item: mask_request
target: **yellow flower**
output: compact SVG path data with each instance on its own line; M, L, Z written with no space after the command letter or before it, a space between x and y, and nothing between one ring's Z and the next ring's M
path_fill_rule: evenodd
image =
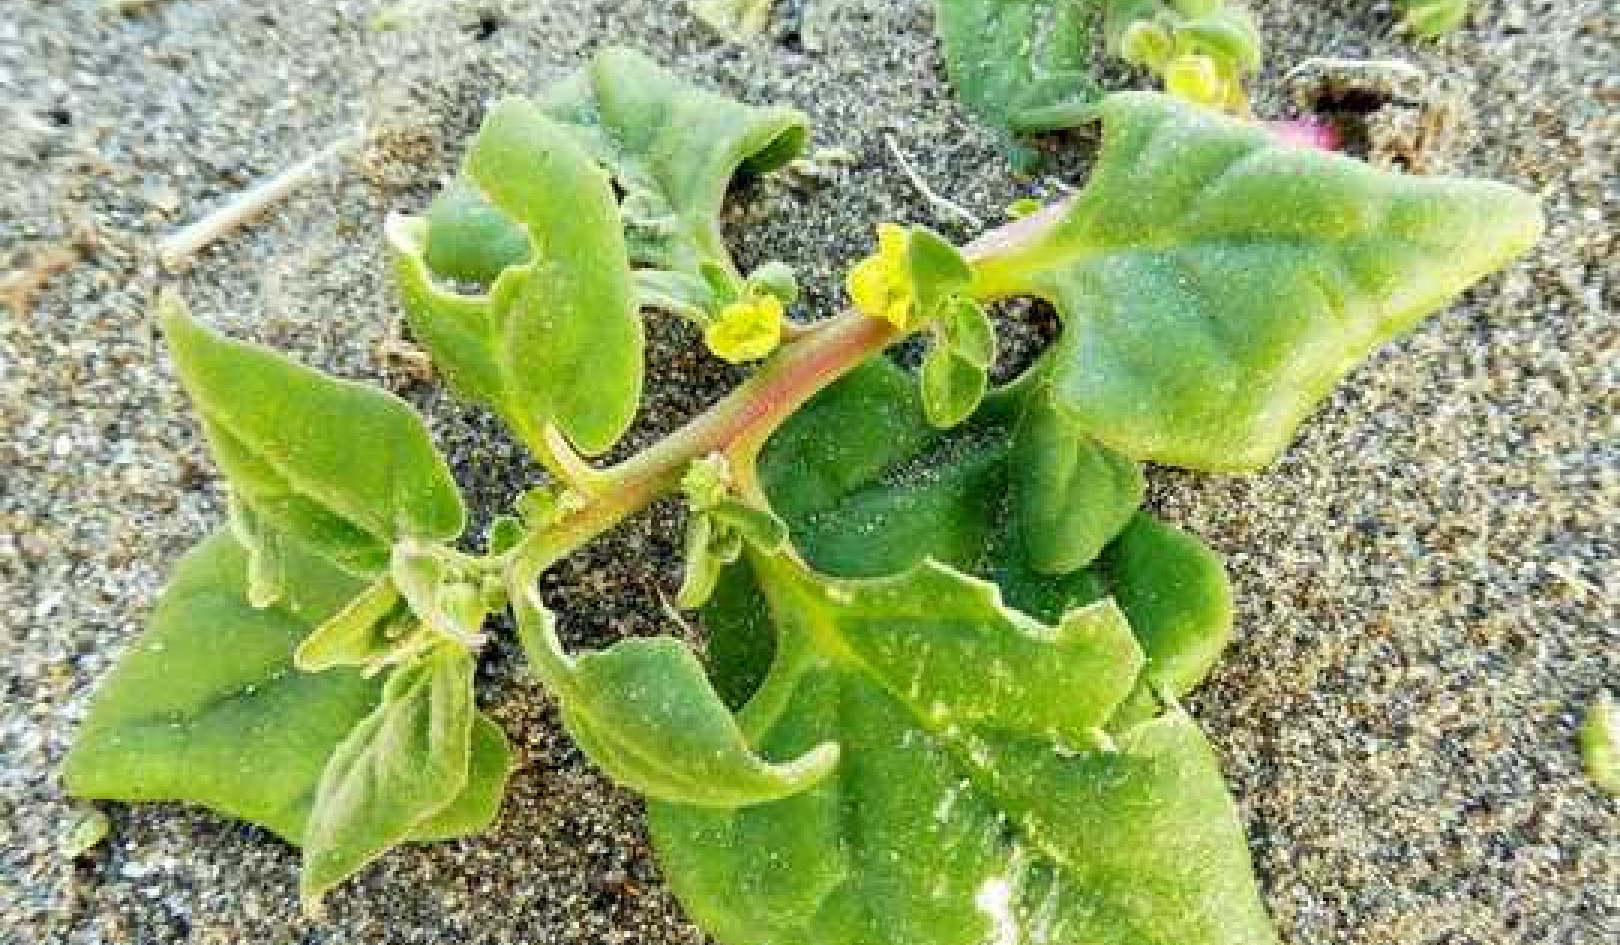
M886 320L899 329L907 326L913 302L913 295L907 246L909 238L906 229L891 223L879 225L877 252L856 264L847 275L846 288L858 311L869 317Z
M760 294L726 305L717 317L705 327L704 338L706 346L718 357L732 364L761 359L771 353L780 343L783 331L784 309L782 302L773 296Z

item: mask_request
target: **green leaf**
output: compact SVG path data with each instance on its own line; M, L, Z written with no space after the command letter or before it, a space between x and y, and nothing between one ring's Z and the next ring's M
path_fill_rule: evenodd
M1012 500L1024 548L1035 570L1062 575L1090 563L1124 528L1142 502L1146 482L1138 464L1096 442L1059 410L1045 388L1033 391L1014 435L1010 460Z
M460 794L445 807L413 827L409 839L414 842L440 841L481 833L489 828L498 816L507 781L513 766L510 744L499 725L481 712L476 715L472 732L472 747L466 783Z
M762 174L781 167L801 152L808 133L807 118L791 108L752 106L685 84L642 54L620 47L600 51L585 69L541 97L541 105L552 118L565 124L576 140L610 171L623 192L621 204L631 259L640 265L697 275L705 262L721 263L728 272L734 271L720 231L719 215L729 182L735 174Z
M452 180L434 199L427 214L424 259L432 272L452 279L490 286L507 268L524 264L533 255L529 240L524 230L484 198L475 186L463 179Z
M1382 172L1350 158L1282 143L1261 127L1148 93L1118 93L1103 103L1104 146L1089 184L1054 224L1016 251L977 269L981 298L1034 294L1057 306L1066 328L1055 353L1054 390L1060 407L1102 443L1133 458L1212 470L1254 470L1276 460L1300 423L1360 359L1532 245L1542 228L1537 200L1504 184Z
M937 24L951 81L966 108L986 123L1009 133L1030 133L1055 130L1083 123L1099 92L1090 72L1091 36L1096 14L1092 0L935 0Z
M922 415L918 394L908 375L885 358L875 358L816 396L770 440L760 460L760 478L773 505L787 522L794 546L816 570L843 578L874 578L898 574L929 558L996 581L1010 605L1047 622L1113 594L1120 600L1150 661L1149 675L1156 687L1178 695L1199 681L1194 667L1207 666L1231 636L1231 595L1218 560L1193 537L1167 526L1143 527L1128 554L1110 546L1099 560L1065 574L1044 573L1036 568L1026 539L1036 531L1022 520L1027 512L1012 483L1025 471L1016 444L1020 416L1039 407L1041 379L992 393L977 415L949 432L933 429ZM755 690L773 656L772 631L748 567L728 568L703 613L718 689L734 707ZM1128 519L1135 506L1113 492L1115 471L1103 463L1093 476L1073 475L1063 483L1069 494L1052 500L1050 526L1059 534L1084 535L1090 521L1105 517L1091 502L1101 502ZM1054 436L1052 449L1075 449ZM1161 570L1153 554L1164 554ZM1076 526L1061 515L1082 519Z
M385 578L375 582L357 595L341 610L313 630L294 651L294 665L303 672L320 672L336 667L359 668L364 675L371 676L390 666L410 660L432 644L435 639L408 610L393 580Z
M229 533L221 530L182 558L141 636L98 688L62 771L69 792L78 797L131 801L186 801L260 825L296 844L301 838L322 767L338 742L375 707L381 684L346 668L313 675L294 670L292 653L301 640L362 590L359 583L309 553L288 557L288 593L275 605L259 609L247 602L247 555Z
M954 297L967 294L972 282L972 272L963 256L955 246L929 229L920 226L909 229L906 251L906 257L917 311L923 319L936 317L946 302Z
M869 945L880 941L972 945L988 942L1173 942L1179 945L1261 945L1276 941L1250 876L1246 843L1211 750L1191 721L1177 711L1110 736L1103 731L1113 711L1134 687L1143 657L1122 615L1107 601L1072 612L1052 627L1004 608L994 587L931 561L898 576L868 580L825 579L783 558L754 559L779 639L776 663L739 718L751 739L767 756L792 755L810 744L836 739L845 756L836 774L808 791L774 802L724 811L658 803L648 809L654 840L671 885L692 915L726 945Z
M1419 36L1433 38L1460 27L1466 20L1469 9L1469 0L1402 0L1406 12L1402 24Z
M310 547L356 575L371 576L385 568L390 547L401 540L448 541L460 535L466 515L448 466L432 445L422 419L403 401L375 387L339 380L297 364L264 347L223 338L194 321L173 296L160 301L160 320L181 380L201 415L204 433L237 498L263 526Z
M586 453L601 453L617 441L634 417L642 386L644 338L618 212L607 176L567 129L548 119L534 103L513 96L492 106L468 152L461 182L441 197L452 209L436 209L428 224L402 217L390 218L387 230L408 319L459 395L494 408L532 449L543 442L546 424L554 424ZM458 271L494 278L486 295L464 295L435 285L427 263L434 246L449 242L451 249L438 254L452 258ZM525 235L528 262L496 267L511 258L508 236L488 218L496 213ZM465 245L475 232L488 232L482 248Z
M448 643L393 671L384 686L381 703L353 728L333 752L322 773L303 837L304 865L299 888L306 902L313 902L394 845L411 838L419 827L434 836L434 817L455 802L468 783L476 712L472 692L473 664L470 652Z
M1210 672L1231 636L1234 617L1232 594L1223 564L1215 554L1196 537L1143 513L1137 513L1107 550L1104 567L1111 580L1110 589L1152 660L1148 672L1153 681L1178 697L1191 691Z
M768 24L774 0L686 0L688 6L697 18L727 39L736 42L744 42L757 36Z
M920 375L923 409L930 423L937 427L948 428L962 422L977 408L988 387L988 375L983 365L974 362L949 346L937 345L929 349L921 365Z
M770 763L754 754L688 646L673 638L634 638L577 658L567 657L556 636L554 616L541 604L532 589L513 588L512 597L519 635L530 664L561 701L563 721L581 750L617 782L651 798L710 807L738 806L772 800L799 792L826 777L838 762L838 747L830 743L808 746L791 761Z
M1608 692L1601 692L1588 710L1580 731L1580 744L1588 777L1597 788L1611 795L1620 796L1620 709Z

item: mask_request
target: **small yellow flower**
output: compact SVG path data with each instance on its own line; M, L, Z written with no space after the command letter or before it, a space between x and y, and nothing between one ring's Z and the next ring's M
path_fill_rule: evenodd
M869 317L885 320L902 329L907 326L913 303L913 295L907 246L909 238L906 229L891 223L883 223L878 228L878 251L856 264L847 275L846 288L858 311Z
M706 326L704 333L705 344L718 357L733 364L760 359L768 355L780 344L783 332L784 310L782 302L774 296L761 294L751 296L725 306L717 317Z

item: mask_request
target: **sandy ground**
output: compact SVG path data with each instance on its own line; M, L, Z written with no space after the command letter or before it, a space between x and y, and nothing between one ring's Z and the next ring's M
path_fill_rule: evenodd
M803 265L810 313L830 312L837 272L863 249L872 219L925 221L960 239L972 235L919 199L882 141L891 132L925 178L989 221L1016 195L1053 193L1054 179L1012 180L992 139L961 114L943 81L926 3L850 0L832 22L825 53L807 53L789 29L748 51L721 46L667 0L549 0L415 5L395 32L367 28L378 4L351 0L162 0L127 18L97 13L95 0L0 0L0 270L76 245L23 316L0 316L0 940L9 943L699 943L661 883L632 797L606 783L560 735L551 703L521 678L510 643L497 644L482 674L481 697L515 737L523 761L497 830L479 839L400 851L334 896L326 924L301 918L295 904L296 853L260 831L177 806L108 807L111 839L77 864L56 852L74 812L54 776L92 686L133 637L174 559L221 517L219 484L151 328L148 303L161 280L174 284L205 318L347 376L378 379L420 403L484 515L537 475L488 420L411 377L379 349L399 329L381 264L380 219L388 209L418 207L490 95L539 85L605 42L630 43L746 100L792 102L814 117L817 145L848 148L857 161L819 187L769 181L741 194L744 262L777 256ZM1390 34L1387 2L1257 2L1270 48L1259 108L1278 115L1278 76L1304 55L1405 56L1455 80L1474 105L1458 165L1546 195L1549 235L1532 255L1357 371L1274 471L1247 479L1154 472L1154 503L1227 553L1240 604L1240 639L1193 707L1220 750L1247 820L1264 891L1287 941L1298 943L1607 943L1620 937L1620 842L1615 805L1584 783L1572 733L1598 688L1620 686L1617 483L1616 156L1620 28L1609 0L1482 0L1475 27L1424 49ZM674 518L664 511L556 574L552 593L578 646L661 629L655 592L674 586ZM292 163L365 122L374 146L203 257L184 277L158 279L150 242L250 182ZM734 378L697 355L687 332L658 327L653 400L636 442L671 426Z

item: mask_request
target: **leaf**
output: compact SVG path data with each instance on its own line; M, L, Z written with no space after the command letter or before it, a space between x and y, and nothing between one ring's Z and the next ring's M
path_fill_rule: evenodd
M939 345L930 349L925 356L920 369L922 400L925 414L932 425L942 428L954 426L967 418L977 407L988 387L988 375L983 365L975 363L951 347Z
M753 753L689 647L674 638L638 638L625 640L603 651L572 658L563 653L555 632L555 617L542 606L532 589L514 588L511 593L521 641L531 665L560 700L563 720L581 750L617 782L651 798L712 807L737 806L778 799L803 790L825 777L836 764L840 753L833 743L809 746L793 760L773 765Z
M1469 0L1402 0L1405 11L1403 25L1419 36L1426 38L1434 38L1459 27L1466 21L1469 8Z
M875 358L816 396L769 441L760 461L760 477L773 506L788 523L794 547L820 572L849 579L893 576L929 558L995 581L1010 605L1047 622L1113 594L1119 598L1149 659L1149 678L1174 695L1189 690L1232 634L1231 594L1219 561L1192 536L1164 525L1144 526L1129 554L1107 548L1100 559L1061 575L1036 570L1025 538L1035 530L1022 520L1027 511L1010 485L1021 473L1014 430L1025 428L1019 417L1040 408L1041 379L992 393L977 415L949 432L932 429L921 415L918 394L906 373L884 358ZM753 693L773 657L772 630L748 567L728 568L703 613L719 690L734 707ZM1075 475L1062 482L1067 494L1051 499L1052 514L1089 519L1101 517L1090 501L1118 510L1129 502L1110 491L1112 479ZM1055 516L1051 528L1083 535L1085 531Z
M586 68L539 99L550 117L566 125L576 141L609 169L623 193L621 205L631 260L643 266L698 275L704 263L721 263L727 271L733 271L718 220L728 185L735 174L762 174L781 167L801 152L808 133L807 118L792 108L750 106L715 93L689 86L637 51L610 47L599 52Z
M1608 692L1601 692L1589 709L1580 731L1580 744L1587 775L1596 787L1611 795L1620 796L1620 709Z
M1091 0L935 0L937 24L951 81L966 108L986 123L1009 133L1034 133L1070 127L1089 120L1089 108L1098 97L1098 88L1090 73L1091 35L1096 14Z
M1103 149L1088 186L1049 228L1017 251L982 265L976 273L982 299L1032 294L1055 304L1066 326L1055 353L1053 388L1060 407L1102 443L1135 459L1213 470L1254 470L1276 460L1301 422L1360 359L1532 245L1541 229L1537 200L1504 184L1384 173L1347 157L1287 145L1257 126L1147 93L1118 93L1103 103Z
M297 364L264 347L223 338L194 321L173 296L160 301L160 320L181 380L201 415L204 433L236 496L262 523L331 559L353 575L372 576L385 568L390 547L407 537L433 542L456 539L465 524L465 512L450 471L433 446L421 418L403 401L375 387L339 380Z
M507 268L524 264L532 258L532 249L526 232L483 197L475 186L464 179L456 179L447 184L430 205L426 223L426 243L423 256L430 270L439 275L484 286L492 285Z
M1051 574L1065 574L1095 560L1105 545L1122 531L1140 505L1145 492L1145 480L1138 464L1096 442L1059 410L1046 389L1034 391L1013 436L1010 486L1023 546L1034 569Z
M307 553L288 558L288 592L276 605L256 609L246 600L247 566L245 552L227 531L208 537L181 560L141 636L96 691L63 770L68 792L79 797L129 801L186 801L265 827L291 842L299 843L323 764L348 731L375 707L381 684L346 668L312 675L293 669L293 650L309 631L337 611L362 588L358 582Z
M333 752L322 773L303 837L304 863L299 889L306 902L312 902L423 826L431 837L434 817L456 800L468 783L475 715L472 687L473 665L469 652L448 643L393 671L384 685L380 704L349 733Z
M1104 565L1111 580L1110 589L1148 653L1154 654L1149 672L1153 680L1178 696L1188 693L1210 672L1230 637L1234 616L1231 590L1221 560L1199 540L1140 511L1107 550Z
M658 803L648 809L654 840L670 882L692 916L727 945L869 945L878 941L971 945L987 942L1173 942L1179 945L1259 945L1276 941L1250 876L1247 847L1212 753L1191 721L1177 711L1109 737L1103 732L1113 711L1133 688L1143 657L1121 613L1108 601L1074 611L1052 627L1005 608L993 586L931 561L898 576L865 580L826 579L782 558L753 559L780 641L770 675L739 716L751 739L767 756L790 755L813 743L836 739L845 752L837 773L806 792L771 803L721 811Z
M586 453L601 453L618 440L634 417L642 386L644 337L618 213L608 178L568 131L547 117L531 102L513 96L492 106L468 153L461 180L439 197L427 222L406 217L390 217L386 230L404 305L414 333L427 346L451 387L461 396L493 408L533 450L545 441L545 426L553 423ZM445 266L439 273L490 281L486 295L468 295L435 285L429 261ZM512 246L514 227L523 235L527 261L520 263ZM587 373L593 383L577 383Z
M499 725L481 712L476 715L472 731L472 744L466 784L459 795L446 806L413 828L409 840L419 842L446 840L480 833L488 829L496 819L513 764L509 742Z
M774 0L687 0L687 5L698 19L727 39L736 42L744 42L757 36L768 24Z
M355 596L346 606L318 626L299 644L294 653L294 665L303 672L320 672L336 667L353 667L370 676L386 667L410 659L433 640L402 604L402 597L392 580L384 578L374 582Z

